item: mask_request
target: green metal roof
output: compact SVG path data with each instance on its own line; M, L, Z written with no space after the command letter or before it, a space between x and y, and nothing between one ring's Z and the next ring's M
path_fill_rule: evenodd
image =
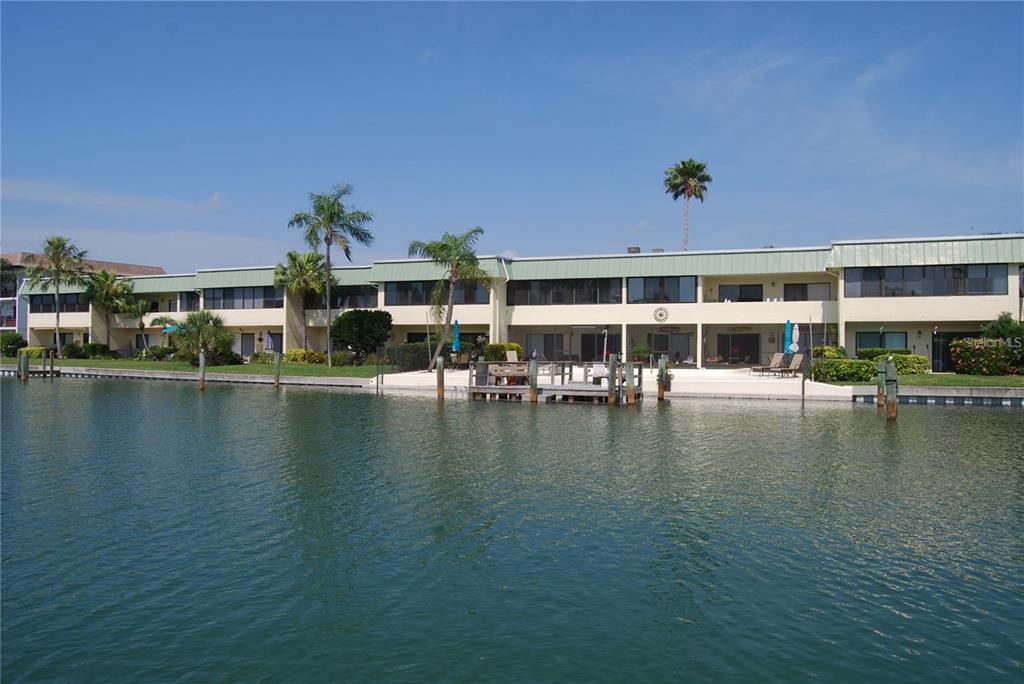
M929 265L987 263L1024 263L1024 236L1017 235L960 238L911 239L905 240L834 242L828 265L833 268L914 265Z
M772 249L738 252L651 253L634 255L582 257L559 257L539 259L516 259L509 262L508 267L513 280L571 278L592 278L638 276L691 275L717 275L816 272L825 269L829 252L828 248L810 248L806 249Z
M337 284L341 286L366 285L371 282L372 267L366 266L360 267L333 268L331 269Z
M131 279L135 292L140 294L168 292L191 291L197 287L197 276L193 274L181 275L158 276L148 277L138 277Z
M374 282L413 281L428 281L437 280L444 276L445 269L439 265L427 260L403 260L399 261L383 261L375 262L369 279ZM479 259L481 268L494 277L504 277L504 272L501 268L496 257L483 257Z
M229 269L217 270L203 270L197 272L197 283L194 287L203 288L245 287L262 286L273 286L273 267L262 268Z

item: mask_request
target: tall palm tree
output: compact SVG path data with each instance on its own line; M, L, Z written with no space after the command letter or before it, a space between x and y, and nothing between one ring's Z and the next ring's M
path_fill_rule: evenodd
M688 210L690 198L695 198L703 202L704 196L708 189L707 185L712 181L712 177L706 172L706 164L695 160L691 158L676 164L666 170L664 184L666 193L672 194L674 200L684 197L683 251L688 250Z
M133 297L133 284L128 280L113 272L105 270L100 270L89 275L84 293L85 299L95 308L103 311L106 325L106 346L110 348L111 336L111 313L119 311L122 305Z
M85 262L86 251L80 249L64 236L49 236L43 242L41 255L28 255L24 261L29 266L26 278L30 287L47 293L52 286L55 294L55 333L58 358L63 359L63 350L60 341L60 290L63 285L74 286L85 284L88 268Z
M151 304L148 300L142 299L135 299L121 303L120 309L122 314L130 318L136 318L139 332L142 337L144 345L144 349L148 349L148 341L145 334L146 325L144 317L151 312Z
M324 266L325 257L317 252L300 253L296 251L288 251L285 264L277 264L274 270L274 278L273 282L275 287L284 287L289 292L297 297L302 304L303 350L308 348L307 342L308 332L304 300L309 295L320 296L324 294L327 281L325 277Z
M372 213L344 207L343 199L353 193L351 184L344 183L336 186L329 192L321 194L310 193L311 211L295 213L287 225L290 227L298 227L304 230L304 236L307 243L312 249L317 250L322 242L326 246L325 273L325 285L327 304L327 357L328 367L332 365L332 345L330 331L331 321L331 247L336 246L342 250L348 260L351 261L351 240L366 246L372 244L374 237L365 226L373 220Z
M429 242L415 241L410 243L408 253L410 257L419 257L429 259L445 269L443 274L432 290L432 299L437 320L441 318L440 313L444 308L444 335L439 339L438 344L432 356L428 370L433 368L445 341L450 335L453 316L455 286L459 281L469 285L483 284L489 286L493 279L480 266L475 251L476 242L485 231L478 226L462 234L452 234L445 232L441 239ZM442 303L447 295L447 304Z

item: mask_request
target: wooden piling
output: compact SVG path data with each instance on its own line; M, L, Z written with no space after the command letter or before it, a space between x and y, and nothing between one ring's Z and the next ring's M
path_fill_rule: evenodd
M618 368L618 354L610 354L608 362L608 402L610 406L616 404L617 392Z
M28 355L24 353L19 353L18 362L18 375L22 382L27 382L28 378Z
M440 354L437 359L436 368L437 398L444 401L445 395L444 372L444 358Z
M279 387L280 383L281 363L281 358L282 356L280 352L275 352L274 365L274 387Z
M663 355L659 358L658 365L657 383L658 387L657 394L657 399L659 403L664 402L666 389L665 386L667 382L667 357Z
M881 359L877 361L876 380L877 384L876 405L879 409L885 407L885 361Z
M55 376L54 367L54 355L52 352L50 355L49 373L49 377L53 378Z
M630 362L623 365L626 377L626 405L636 405L635 379L634 375L636 363Z
M206 371L206 357L204 351L200 350L199 355L198 389L201 391L205 391Z
M530 359L528 369L530 391L529 394L531 403L537 403L538 399L538 365L536 359Z
M898 404L898 387L895 366L891 356L885 363L885 398L886 414L888 422L897 420Z

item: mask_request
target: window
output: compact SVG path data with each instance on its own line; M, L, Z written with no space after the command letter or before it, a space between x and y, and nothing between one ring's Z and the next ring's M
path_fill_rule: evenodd
M364 309L377 307L377 288L371 285L363 286L346 286L332 287L332 309ZM305 309L325 309L325 295L316 296L306 296L304 303Z
M718 286L719 294L718 298L721 303L727 300L734 302L758 302L763 301L763 286L760 284L742 284L738 285L730 284L723 284Z
M5 301L0 303L0 327L11 328L16 327L16 306L14 301Z
M1006 295L1008 290L1007 264L973 264L967 265L915 266L901 266L878 268L845 268L845 297L879 297L989 295Z
M194 291L183 291L179 293L179 310L184 312L199 311L199 294Z
M402 282L391 282L385 283L385 306L422 305L431 305L434 288L438 285L437 281L406 281ZM453 304L489 304L489 289L486 284L457 282L455 286ZM448 287L445 283L442 287L441 297L446 303L448 292Z
M245 309L282 308L284 304L284 287L277 288L270 286L258 287L210 288L204 290L205 309Z
M54 295L50 294L42 294L40 295L30 295L29 300L30 313L55 313Z
M884 331L883 333L877 332L856 332L856 349L869 348L902 349L907 348L907 333L902 331Z
M531 358L535 350L540 360L561 360L563 357L563 344L564 342L562 334L528 334L526 340L526 346L524 353L527 359Z
M784 299L787 301L826 301L831 300L831 294L830 283L800 283L796 284L784 284Z
M84 294L74 293L60 295L60 309L62 313L75 312L89 312L89 304L85 299Z
M627 284L628 303L691 303L696 302L696 276L670 276L668 277L660 277L628 278Z
M561 279L510 281L507 286L507 301L510 306L559 304L561 305L621 303L621 278L605 278L603 279Z

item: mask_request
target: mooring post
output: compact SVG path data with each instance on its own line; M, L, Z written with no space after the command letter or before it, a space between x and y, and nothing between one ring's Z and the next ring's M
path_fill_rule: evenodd
M206 357L204 351L200 349L199 356L198 390L205 391L206 369Z
M624 364L624 369L626 378L626 401L627 405L634 405L636 402L635 377L634 376L636 365L633 361L628 363Z
M611 406L616 403L617 395L618 365L618 354L610 354L608 362L608 402Z
M530 403L538 403L538 365L536 359L531 359L529 362L528 374L529 378L530 394Z
M658 402L664 402L666 389L665 387L667 379L667 357L663 355L659 358L658 365L658 372L657 379L658 391L657 398Z
M51 378L55 376L54 369L54 355L51 351L50 355L50 370L49 375Z
M436 370L437 398L443 400L445 397L444 370L444 358L440 354L437 359Z
M281 359L282 355L279 351L275 351L274 366L274 381L273 383L274 387L279 387L280 383L281 363Z
M28 366L27 363L27 354L19 352L17 367L18 378L23 382L27 381L28 372L27 371Z
M876 406L880 408L884 407L885 403L885 360L879 359L877 363L876 378L877 383Z
M898 400L898 387L895 366L891 355L885 363L885 397L887 420L893 421L897 420Z

